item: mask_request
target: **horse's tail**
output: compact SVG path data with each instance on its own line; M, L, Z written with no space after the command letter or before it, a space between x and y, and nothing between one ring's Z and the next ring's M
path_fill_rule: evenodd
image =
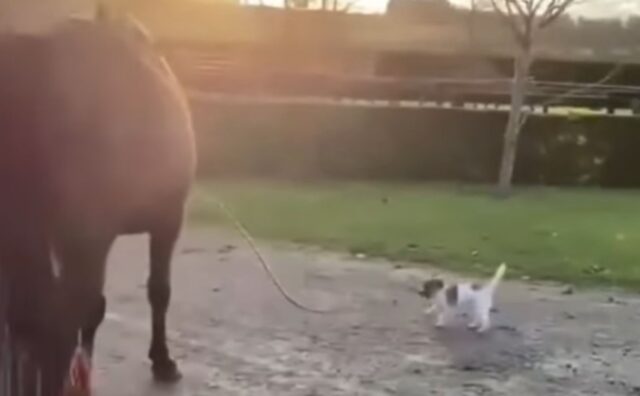
M57 396L63 369L52 363L58 360L59 345L54 345L59 338L56 280L52 271L50 251L50 240L43 180L42 176L37 174L39 167L33 166L38 158L16 162L25 166L17 167L3 165L14 165L6 157L16 157L11 153L3 153L6 160L0 160L0 190L0 277L0 344L0 393L7 395L38 395L34 389L39 389L42 396ZM34 154L30 149L20 155Z
M4 266L6 263L0 259L0 394L7 395L8 377L9 366L11 362L9 339L8 304L8 280Z
M44 134L48 132L40 113L44 106L43 98L46 94L44 87L44 51L41 41L31 39L9 39L0 43L0 97L4 98L0 111L0 285L0 379L0 395L20 395L15 389L22 389L23 395L30 396L40 389L42 396L57 395L64 368L54 370L52 362L64 358L59 345L53 342L59 339L56 282L52 270L50 250L49 202L47 154ZM40 384L33 383L35 378L39 378Z

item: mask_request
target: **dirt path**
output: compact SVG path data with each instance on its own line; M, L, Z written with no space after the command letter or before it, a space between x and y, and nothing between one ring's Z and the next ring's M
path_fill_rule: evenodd
M98 396L190 395L314 396L349 395L627 395L640 394L640 298L600 293L563 295L560 288L505 284L499 289L494 331L481 337L462 329L436 331L422 312L425 304L411 291L428 272L401 268L383 262L369 263L311 249L264 247L268 256L291 291L311 305L339 310L329 315L305 314L285 303L266 278L243 241L226 232L196 229L185 234L175 261L173 302L170 321L171 347L180 360L185 377L179 386L164 389L151 384L146 357L149 334L144 284L147 260L145 238L122 239L111 257L108 298L109 316L98 336L97 377Z

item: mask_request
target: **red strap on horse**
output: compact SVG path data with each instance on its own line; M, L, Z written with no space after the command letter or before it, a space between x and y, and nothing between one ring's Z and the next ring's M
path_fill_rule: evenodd
M91 394L91 363L89 358L81 346L78 346L73 355L70 366L67 390L65 392L65 396L77 395L88 396Z

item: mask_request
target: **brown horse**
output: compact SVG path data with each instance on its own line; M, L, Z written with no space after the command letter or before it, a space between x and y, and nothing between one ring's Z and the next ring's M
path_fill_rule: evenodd
M160 381L176 381L180 373L168 350L165 326L171 291L170 282L171 257L182 223L185 203L195 170L195 151L191 117L187 102L177 81L164 59L155 52L150 38L134 19L109 17L101 12L95 20L69 20L43 37L4 37L0 43L0 262L8 295L7 322L11 333L25 345L34 363L45 375L37 380L46 390L43 396L58 396L79 332L84 347L91 354L96 331L105 316L106 302L103 293L106 259L114 240L121 234L146 233L150 234L150 268L148 282L148 297L152 312L152 335L149 353L155 378Z

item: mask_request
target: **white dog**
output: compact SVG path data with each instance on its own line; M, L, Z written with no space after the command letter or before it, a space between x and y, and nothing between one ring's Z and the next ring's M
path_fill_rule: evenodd
M468 325L469 328L474 329L479 332L484 332L490 328L490 315L493 304L493 298L497 287L504 276L507 268L505 264L501 264L498 268L494 276L489 282L484 285L469 283L446 285L443 280L436 278L425 281L423 285L423 289L418 293L422 296L433 301L432 306L424 312L427 314L437 312L436 327L444 327L455 314L462 312L468 312L471 316L471 320Z

